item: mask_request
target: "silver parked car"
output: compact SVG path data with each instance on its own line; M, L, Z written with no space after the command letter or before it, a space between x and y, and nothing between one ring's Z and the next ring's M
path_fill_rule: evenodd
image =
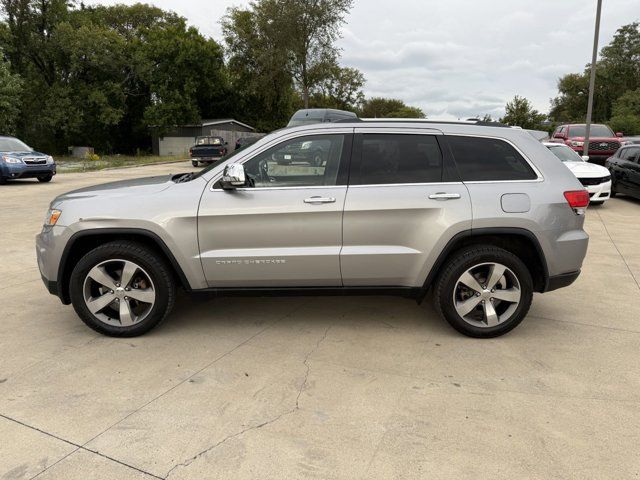
M176 288L226 295L321 294L395 294L422 300L431 288L438 312L457 330L472 337L494 337L510 331L526 316L534 292L545 292L572 284L579 274L589 239L582 226L590 196L577 179L548 149L523 130L482 126L470 122L436 123L424 121L355 121L351 123L319 124L283 129L199 172L115 182L71 192L54 199L37 242L38 263L45 285L66 304L72 303L80 318L94 330L113 336L135 336L147 332L163 320L173 306ZM318 143L325 153L322 164L278 164L283 152Z

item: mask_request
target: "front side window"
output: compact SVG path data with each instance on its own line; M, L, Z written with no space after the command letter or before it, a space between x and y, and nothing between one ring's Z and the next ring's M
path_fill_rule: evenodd
M434 135L394 134L362 134L360 165L352 173L350 183L355 185L386 184L431 183L442 181L443 159L439 145Z
M244 163L244 167L247 174L252 180L256 188L284 187L325 186L336 185L341 161L346 141L344 134L331 134L300 137L286 141L256 156Z
M640 148L631 147L631 148L624 148L620 154L620 158L624 160L633 161L635 157L637 157L638 152L640 152Z
M447 136L450 145L461 177L463 181L499 181L532 180L537 179L537 175L520 153L511 145L503 140L490 138L455 136Z

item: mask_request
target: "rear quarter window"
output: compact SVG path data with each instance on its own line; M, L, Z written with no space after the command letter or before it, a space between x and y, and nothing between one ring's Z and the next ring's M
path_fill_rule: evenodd
M537 179L537 174L519 152L511 145L503 140L490 138L455 136L447 136L460 176L463 181L499 181L532 180Z

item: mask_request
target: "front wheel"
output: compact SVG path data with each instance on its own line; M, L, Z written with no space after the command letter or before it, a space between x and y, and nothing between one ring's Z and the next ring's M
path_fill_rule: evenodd
M46 183L51 181L53 177L52 173L47 175L39 176L38 175L37 179L39 182Z
M197 167L199 166L199 162L197 161L192 161L192 165L193 167Z
M121 241L108 243L97 247L82 257L73 270L70 281L70 295L74 309L84 323L93 329L105 335L119 337L131 337L144 334L159 324L170 313L175 297L175 284L170 268L156 253L138 243Z
M448 260L448 265L440 275L435 286L435 298L436 308L444 319L458 331L468 336L478 338L488 338L500 336L515 328L525 317L531 305L533 293L533 283L529 270L517 256L503 249L487 245L468 247L460 250Z

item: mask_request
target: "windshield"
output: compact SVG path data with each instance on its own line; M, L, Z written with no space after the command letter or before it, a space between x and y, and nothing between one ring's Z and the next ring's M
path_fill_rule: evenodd
M219 137L198 137L197 140L196 144L199 145L221 145L223 140Z
M590 132L590 137L608 137L610 138L615 136L610 128L605 125L591 125ZM584 125L569 126L569 137L584 137L586 134L586 126Z
M559 145L557 146L552 146L548 147L554 155L558 158L563 162L580 162L584 161L581 156L576 153L575 151L568 147L563 145Z
M18 139L7 137L0 137L0 151L7 152L28 151L32 151L32 149Z

